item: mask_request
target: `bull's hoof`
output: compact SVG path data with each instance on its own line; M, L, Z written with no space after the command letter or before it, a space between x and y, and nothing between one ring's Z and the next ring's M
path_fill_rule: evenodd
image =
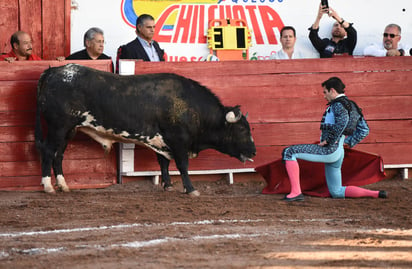
M199 197L200 196L200 192L196 190L191 191L193 192L186 192L189 196L194 197Z
M174 190L173 186L168 186L166 187L165 185L164 190L168 192L174 191Z
M59 191L64 192L70 192L70 190L68 186L58 186Z
M54 188L51 186L45 186L44 188L44 192L50 194L54 194L56 193Z

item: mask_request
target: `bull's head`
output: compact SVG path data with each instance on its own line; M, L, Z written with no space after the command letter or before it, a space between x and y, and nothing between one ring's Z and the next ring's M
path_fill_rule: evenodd
M242 113L239 105L234 107L226 107L226 112L225 116L226 122L224 143L222 151L232 156L237 158L243 162L248 161L253 161L252 159L256 154L256 150L254 142L251 133L249 124L246 118Z

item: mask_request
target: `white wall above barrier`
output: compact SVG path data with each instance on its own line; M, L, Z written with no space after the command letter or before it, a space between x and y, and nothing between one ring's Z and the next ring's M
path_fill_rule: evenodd
M254 56L261 60L269 58L271 54L280 49L279 34L282 27L286 25L291 25L296 29L297 35L296 48L304 52L307 57L318 57L308 38L308 28L315 22L320 0L193 0L171 1L131 0L73 0L72 4L71 31L71 52L83 49L83 34L91 27L95 26L103 29L105 33L105 53L115 59L118 47L131 41L136 37L134 25L136 16L145 13L151 14L157 21L155 38L166 52L168 61L198 61L208 54L207 39L207 28L209 20L232 18L245 20L252 31L252 46L249 51L250 57ZM361 55L364 48L371 43L377 43L382 42L382 34L386 25L390 23L399 24L402 28L402 36L401 43L410 48L412 44L412 1L408 0L389 1L385 0L329 0L329 6L337 11L339 15L347 21L353 23L358 35L358 39L354 54ZM320 36L329 38L334 20L324 15L320 25Z

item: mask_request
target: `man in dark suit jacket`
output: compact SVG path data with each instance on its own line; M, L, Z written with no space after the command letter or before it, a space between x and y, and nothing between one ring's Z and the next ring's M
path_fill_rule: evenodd
M118 59L141 59L145 61L164 61L164 50L160 48L159 44L153 39L155 31L155 23L154 18L150 15L146 14L142 14L137 18L136 25L136 32L137 36L136 39L129 43L120 47L119 47L117 55L118 55Z

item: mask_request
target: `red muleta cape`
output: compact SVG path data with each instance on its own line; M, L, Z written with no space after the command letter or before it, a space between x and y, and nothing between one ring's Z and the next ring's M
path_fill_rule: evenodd
M342 167L342 186L362 186L374 183L383 180L385 177L383 162L382 158L378 155L373 154L353 149L345 148L345 155ZM330 197L326 182L324 167L323 163L310 162L302 160L298 160L300 171L300 184L303 193L311 196ZM266 164L256 167L255 171L262 175L268 185L262 191L263 194L278 194L290 192L290 185L287 173L282 158Z

